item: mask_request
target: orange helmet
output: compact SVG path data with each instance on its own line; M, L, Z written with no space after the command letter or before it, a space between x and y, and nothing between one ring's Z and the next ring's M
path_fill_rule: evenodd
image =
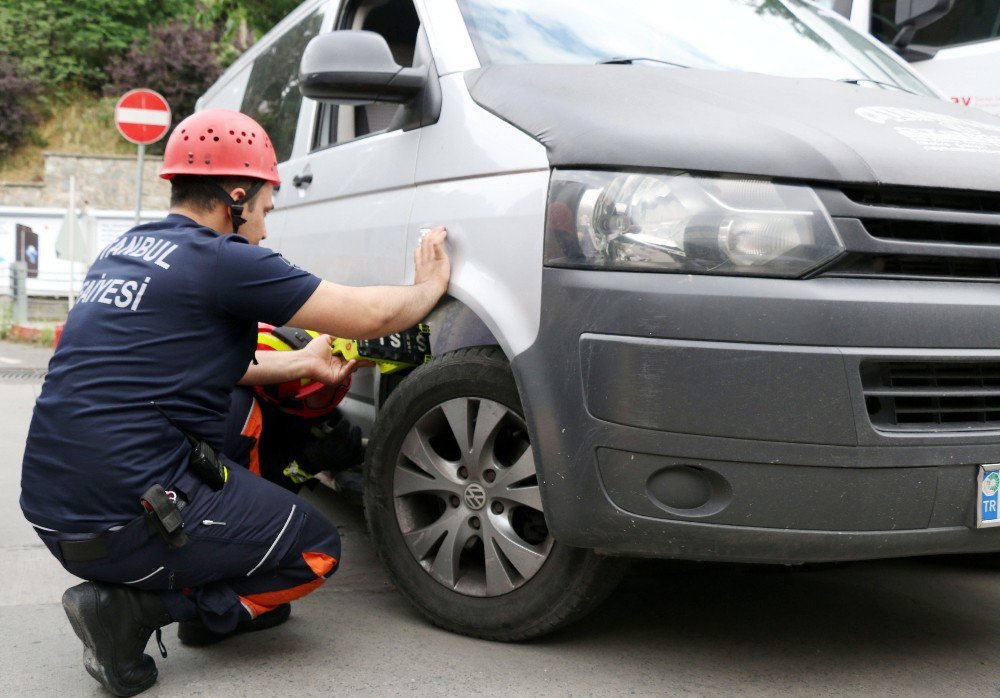
M170 179L177 175L196 175L213 177L242 176L264 180L274 185L280 184L275 153L267 133L253 118L239 112L225 109L208 109L191 115L179 123L171 134L166 145L160 178Z
M324 416L333 410L341 401L347 393L351 385L351 379L349 375L347 380L339 386L330 386L311 379L297 379L275 384L253 386L257 395L286 412L308 419ZM289 327L278 328L265 323L258 323L257 350L299 350L319 334L313 331Z

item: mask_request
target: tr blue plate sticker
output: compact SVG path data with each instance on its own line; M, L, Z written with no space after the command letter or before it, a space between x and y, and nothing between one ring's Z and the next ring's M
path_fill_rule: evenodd
M978 506L977 527L984 527L1000 525L1000 471L1000 465L993 464L981 466L979 470L978 485Z

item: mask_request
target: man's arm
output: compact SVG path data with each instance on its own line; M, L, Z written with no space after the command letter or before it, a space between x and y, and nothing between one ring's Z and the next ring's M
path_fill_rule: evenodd
M369 363L354 360L346 361L341 357L333 355L330 350L331 338L327 335L320 335L312 340L300 351L264 351L256 354L258 364L251 364L238 385L265 385L303 378L312 379L328 385L340 385L358 368Z
M414 284L410 286L385 286L351 287L324 281L289 321L288 325L313 329L339 337L355 339L368 339L386 336L409 328L423 320L447 290L450 273L450 261L444 249L444 243L447 233L442 226L429 232L418 246L415 253L416 271Z

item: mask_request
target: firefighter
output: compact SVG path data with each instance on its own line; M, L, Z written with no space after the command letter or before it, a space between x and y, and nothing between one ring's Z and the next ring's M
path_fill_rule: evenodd
M450 275L444 228L433 229L415 251L415 282L408 286L345 287L315 277L259 244L266 236L265 221L279 177L273 148L262 126L242 113L214 108L182 120L168 139L161 176L171 181L171 209L164 220L135 227L107 246L91 267L66 326L35 407L23 458L21 508L49 550L69 572L87 581L65 591L62 606L84 646L85 669L110 692L126 697L147 690L158 678L155 663L143 650L153 632L165 657L159 629L172 622L183 622L209 640L274 625L287 618L288 602L315 590L340 564L340 542L336 529L308 501L235 465L222 452L233 387L307 378L338 386L358 367L330 354L327 334L301 352L256 352L257 322L310 328L335 336L374 338L403 330L422 320L446 291Z

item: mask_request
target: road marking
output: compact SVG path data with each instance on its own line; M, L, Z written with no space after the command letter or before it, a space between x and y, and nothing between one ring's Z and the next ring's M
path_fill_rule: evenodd
M14 365L23 363L22 360L14 359L9 358L0 356L0 363L2 363L10 365Z

